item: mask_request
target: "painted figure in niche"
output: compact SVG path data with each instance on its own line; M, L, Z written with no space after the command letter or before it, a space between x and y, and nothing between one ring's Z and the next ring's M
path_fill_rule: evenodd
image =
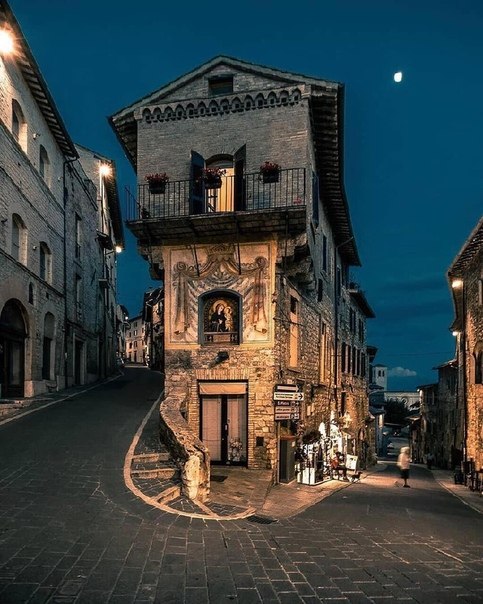
M222 332L227 331L226 322L225 305L218 301L213 305L211 314L210 315L210 331L218 332Z

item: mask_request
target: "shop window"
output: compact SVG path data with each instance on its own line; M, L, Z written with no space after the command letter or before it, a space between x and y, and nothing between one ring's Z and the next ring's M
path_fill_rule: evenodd
M211 292L200 299L202 332L201 337L202 343L207 344L236 344L240 343L240 300L237 295L226 292Z

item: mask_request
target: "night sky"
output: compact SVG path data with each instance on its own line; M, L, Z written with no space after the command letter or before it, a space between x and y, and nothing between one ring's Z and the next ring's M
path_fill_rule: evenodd
M269 0L227 4L194 2L168 3L151 0L135 3L122 0L48 0L9 0L73 140L116 160L121 199L125 185L135 184L134 173L106 119L110 115L219 54L345 84L345 186L362 267L352 270L351 275L364 291L378 318L369 321L369 343L379 348L376 362L389 366L389 389L411 389L437 380L433 367L454 357L454 341L448 329L454 314L445 272L482 215L483 156L483 0L317 0ZM119 300L133 316L140 311L143 291L151 286L146 263L136 255L135 240L126 229L127 250L119 257ZM402 83L394 83L393 73L403 71Z

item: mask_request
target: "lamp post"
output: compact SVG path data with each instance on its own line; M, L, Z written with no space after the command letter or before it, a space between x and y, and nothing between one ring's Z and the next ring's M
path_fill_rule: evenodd
M461 309L461 319L458 323L459 329L453 331L453 335L457 336L458 362L458 376L458 400L460 397L463 408L463 433L462 450L464 464L466 468L467 462L468 409L467 398L467 353L466 355L467 342L466 293L465 284L462 278L454 278L450 284L455 294L457 313L459 308Z

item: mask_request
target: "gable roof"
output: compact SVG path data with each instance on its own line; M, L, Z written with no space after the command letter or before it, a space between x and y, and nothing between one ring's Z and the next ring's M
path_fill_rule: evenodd
M111 116L109 121L134 168L137 166L137 126L134 113L141 107L158 102L169 96L171 102L173 93L216 68L221 66L258 75L273 80L274 85L305 85L309 88L308 100L317 168L319 176L319 181L329 219L332 224L336 246L344 244L339 253L349 265L360 266L360 261L354 238L343 181L343 132L344 86L340 83L255 64L231 57L221 55L215 57L157 90L141 98Z
M36 102L51 132L64 155L69 157L78 158L77 152L65 126L38 66L16 19L6 0L0 0L0 22L4 21L12 31L15 39L15 50L14 59Z

